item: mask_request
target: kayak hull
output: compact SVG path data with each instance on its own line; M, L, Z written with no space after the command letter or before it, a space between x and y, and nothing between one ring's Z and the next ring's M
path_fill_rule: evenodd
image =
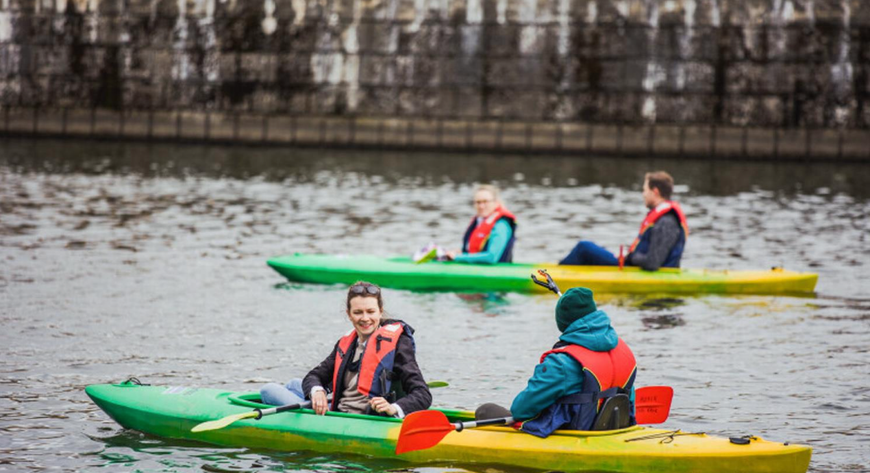
M563 431L542 439L505 427L489 427L448 434L435 448L398 455L394 452L401 424L398 419L337 413L317 417L311 410L289 411L255 420L247 419L218 430L195 433L189 431L197 424L248 411L259 406L256 394L242 394L210 389L145 386L122 384L87 386L86 391L96 404L123 427L166 438L194 440L219 445L289 451L312 451L328 453L357 454L417 463L454 464L497 464L569 472L657 472L778 473L807 472L812 449L801 445L785 445L754 438L746 445L735 445L727 439L699 434L681 433L668 439L671 431L637 426L611 432L591 432ZM443 410L453 420L470 420L474 415L470 412Z
M361 279L389 288L425 291L510 292L545 292L546 289L533 283L529 275L539 269L547 269L562 290L573 287L588 287L597 293L686 294L763 294L812 295L818 278L817 274L796 272L779 269L751 271L679 269L665 268L652 272L633 267L624 268L601 266L560 266L555 263L503 263L492 265L474 265L451 262L430 262L415 265L409 258L385 258L370 256L296 255L279 256L266 261L269 266L291 281L326 284L350 284Z

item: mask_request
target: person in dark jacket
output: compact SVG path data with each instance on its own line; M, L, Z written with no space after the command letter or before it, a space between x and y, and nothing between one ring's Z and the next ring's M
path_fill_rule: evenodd
M339 340L330 354L302 380L294 380L284 386L273 383L268 384L261 389L261 398L266 404L279 405L293 404L309 398L316 413L321 415L330 410L350 413L387 415L401 418L412 412L427 409L431 404L431 394L415 358L414 329L401 320L384 319L382 294L378 286L360 281L350 287L347 296L347 315L354 329ZM327 399L327 393L332 393L332 401Z
M654 271L662 267L680 267L681 258L688 234L688 226L682 210L678 203L670 200L673 189L673 179L668 173L661 171L646 173L643 188L643 200L649 211L641 225L639 233L623 262L626 266L638 266L645 270ZM559 262L560 265L585 265L614 266L619 265L619 258L606 249L590 241L579 242L566 257Z

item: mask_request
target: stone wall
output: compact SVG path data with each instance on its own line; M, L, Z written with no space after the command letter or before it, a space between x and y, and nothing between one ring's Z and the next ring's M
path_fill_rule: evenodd
M201 123L219 116L259 116L258 120L324 118L421 121L444 123L495 122L500 130L513 124L558 127L585 124L651 128L660 126L784 130L833 130L846 136L870 129L870 2L856 0L435 0L0 0L0 103L6 110L5 130L40 132L19 117L112 113L118 116L164 113L196 115Z

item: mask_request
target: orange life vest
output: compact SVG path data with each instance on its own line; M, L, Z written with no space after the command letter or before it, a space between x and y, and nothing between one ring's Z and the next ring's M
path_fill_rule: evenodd
M389 374L392 370L395 359L395 352L400 337L404 331L404 324L397 322L379 327L369 338L360 361L358 384L358 392L371 398L386 396L390 390L391 382ZM335 358L332 389L337 390L341 368L344 363L352 361L353 354L347 354L357 336L356 330L352 330L339 340ZM336 410L338 395L333 395L332 410Z
M467 235L465 249L466 253L478 253L484 249L494 226L501 218L508 218L512 226L515 226L516 219L514 215L502 206L499 206L494 212L480 222L481 223L476 225L477 217L472 218L469 228L470 235Z
M653 209L650 210L641 224L638 235L632 244L629 249L629 253L635 251L645 232L654 225L657 220L672 211L675 213L684 231L686 237L688 236L689 230L685 216L679 204L674 201L666 201Z

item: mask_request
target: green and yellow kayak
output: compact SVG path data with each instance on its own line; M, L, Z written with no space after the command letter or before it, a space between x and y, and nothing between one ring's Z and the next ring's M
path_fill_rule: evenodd
M386 258L371 256L309 255L297 253L269 259L267 264L291 281L328 284L351 284L358 280L365 280L389 288L425 291L518 292L546 292L544 288L533 283L529 275L537 269L546 269L563 291L571 287L587 287L598 293L652 293L685 294L717 293L722 294L773 294L812 295L818 278L818 274L789 271L778 269L752 271L680 269L665 268L654 272L644 271L634 267L576 266L560 266L555 263L504 263L492 265L475 265L450 262L431 262L416 264L406 257Z
M504 426L473 429L448 434L436 447L398 455L394 452L402 421L398 419L330 412L325 416L317 416L310 410L288 411L254 420L250 419L239 421L223 429L194 433L190 430L199 423L249 411L256 407L269 407L258 403L259 394L242 394L212 389L147 386L124 383L87 386L86 391L96 404L123 427L166 438L194 440L219 445L290 451L308 451L357 454L417 463L433 463L442 465L481 464L507 465L568 472L702 473L807 472L812 448L802 445L787 445L754 437L734 443L730 439L698 434L636 426L619 430L599 432L559 431L544 440ZM473 420L473 412L442 410L452 422Z

